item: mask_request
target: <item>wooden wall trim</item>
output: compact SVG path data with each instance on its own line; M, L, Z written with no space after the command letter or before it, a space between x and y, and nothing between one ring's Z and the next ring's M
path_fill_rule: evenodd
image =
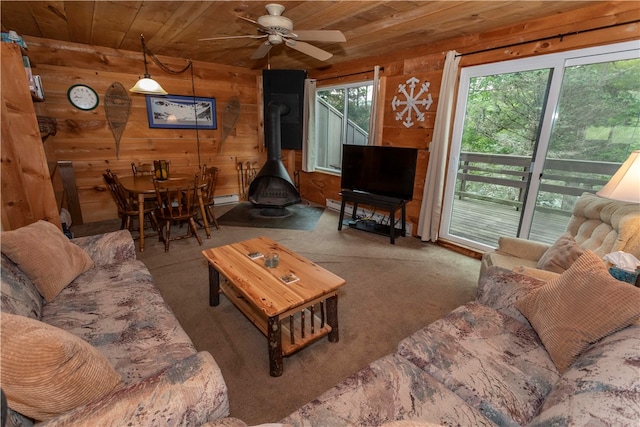
M19 46L15 44L1 43L1 67L2 71L1 88L2 97L1 104L1 166L2 230L12 230L40 220L46 220L61 228L60 219L37 120Z
M73 224L82 225L83 221L81 208L77 190L75 175L72 162L68 161L58 161L56 169L60 176L63 188L63 204L69 211Z

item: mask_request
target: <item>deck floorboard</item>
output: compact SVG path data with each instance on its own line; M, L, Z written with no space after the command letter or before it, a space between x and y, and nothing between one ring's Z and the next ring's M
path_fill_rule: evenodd
M481 200L467 199L455 199L452 213L452 222L449 230L449 234L495 247L500 236L510 236L515 237L517 233L520 211L513 207ZM529 239L545 243L553 244L565 230L570 216L546 212L536 212L534 216L534 222Z

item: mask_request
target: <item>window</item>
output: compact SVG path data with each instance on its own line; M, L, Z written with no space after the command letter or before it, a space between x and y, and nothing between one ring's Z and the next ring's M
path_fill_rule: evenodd
M316 158L315 165L316 169L340 174L341 168L342 144L369 145L369 132L374 98L373 81L364 81L343 85L318 88L316 92Z
M452 141L451 159L440 234L445 239L481 250L488 250L495 247L500 236L519 237L550 244L565 230L575 201L584 192L595 193L604 185L632 151L640 148L640 64L637 41L465 68L461 73L457 110Z

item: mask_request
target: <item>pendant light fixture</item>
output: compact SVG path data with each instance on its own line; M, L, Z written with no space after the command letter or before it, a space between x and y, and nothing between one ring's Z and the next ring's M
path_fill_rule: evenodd
M144 41L144 35L141 34L141 41L144 65L144 77L137 82L130 90L130 92L143 94L156 95L166 95L169 93L164 90L160 84L151 78L150 74L148 72L147 53L158 66L164 71L171 74L180 74L184 72L192 66L192 62L188 60L188 64L181 70L175 71L168 68L158 60L158 58L150 51L147 48Z

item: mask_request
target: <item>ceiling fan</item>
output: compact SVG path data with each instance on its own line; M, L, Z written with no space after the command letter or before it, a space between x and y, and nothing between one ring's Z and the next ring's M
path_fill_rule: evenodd
M259 59L265 57L272 47L283 43L287 46L293 49L308 55L321 61L325 61L333 56L332 54L303 41L338 42L345 42L346 38L340 30L298 30L294 33L292 20L281 15L286 8L281 5L272 3L265 6L268 15L258 17L257 21L241 16L237 16L258 26L259 35L248 35L216 37L199 39L199 41L206 41L241 38L266 39L257 49L252 55L250 59Z

